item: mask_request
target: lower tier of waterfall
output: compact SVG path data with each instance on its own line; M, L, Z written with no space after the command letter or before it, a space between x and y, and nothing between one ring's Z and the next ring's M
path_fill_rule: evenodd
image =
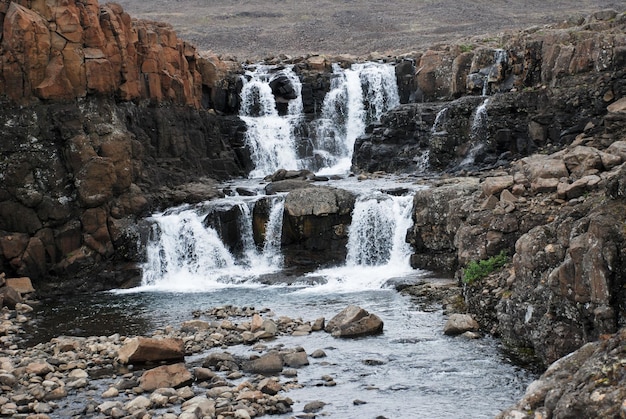
M231 197L207 202L197 206L185 206L169 210L152 216L153 226L151 236L147 246L147 260L143 267L143 287L152 289L203 290L235 284L256 285L260 278L284 268L281 250L284 207L284 196L272 197L268 218L265 224L262 246L253 239L253 209L262 195L254 197ZM344 264L309 272L302 281L338 286L353 290L382 288L389 279L413 272L409 264L410 248L405 239L406 233L411 224L412 195L394 196L378 191L369 191L357 197L348 233L347 256ZM225 212L236 213L236 245L226 243L226 228L214 218Z

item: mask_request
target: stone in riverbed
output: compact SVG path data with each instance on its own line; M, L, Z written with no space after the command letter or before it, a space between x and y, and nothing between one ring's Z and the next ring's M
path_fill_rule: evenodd
M17 278L6 278L6 285L12 288L16 291L23 295L23 294L27 294L35 292L35 290L29 277L21 277Z
M304 406L303 411L305 413L315 413L321 411L326 404L326 403L323 402L318 400L318 401L309 402Z
M296 352L284 354L283 357L283 361L285 365L292 368L296 368L304 366L309 365L308 357L305 351L297 351Z
M330 320L326 326L325 330L330 333L335 337L353 337L371 335L382 333L384 323L379 317L357 306L350 305Z
M0 301L2 301L2 304L10 309L15 309L16 305L23 302L21 295L15 290L11 287L7 286L3 286L5 287L0 288Z
M26 372L30 374L38 375L39 376L43 376L49 373L54 371L54 367L48 363L44 361L38 362L32 362L26 366Z
M256 387L263 393L271 395L275 395L282 390L282 387L278 380L274 378L264 378Z
M186 368L184 363L179 363L177 364L160 366L144 372L140 379L140 388L146 391L151 391L160 388L175 388L184 386L193 382L193 376L190 371Z
M184 402L181 407L183 412L194 411L199 411L201 414L201 418L206 416L211 417L215 417L215 401L209 399L205 396L197 396Z
M243 370L249 372L263 374L267 374L278 373L282 371L283 367L283 359L278 353L270 352L256 359L249 361L243 363Z
M466 332L470 331L474 332L479 330L479 324L475 321L471 315L463 314L452 314L448 319L444 327L444 334L449 335L455 335L462 334Z
M184 359L184 344L181 339L171 338L160 339L140 337L129 339L118 351L118 359L123 364L139 362L160 361L174 361Z
M128 402L124 405L124 409L130 412L132 412L143 409L149 408L151 405L151 400L144 396L139 396L134 399Z

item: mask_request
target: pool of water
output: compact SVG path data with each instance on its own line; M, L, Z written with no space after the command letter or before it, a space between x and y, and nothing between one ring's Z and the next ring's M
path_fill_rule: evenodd
M247 306L271 309L276 317L283 315L312 321L319 317L329 319L349 304L358 305L380 316L384 322L384 334L354 339L337 339L324 332L298 337L282 337L267 344L283 344L289 347L301 346L309 353L322 348L328 357L310 360L311 365L298 370L298 381L305 387L287 392L294 401L294 414L301 413L305 403L317 400L327 403L323 410L329 417L346 418L378 417L487 418L494 416L521 396L526 386L534 377L528 372L512 364L501 351L497 340L490 338L473 340L445 336L442 331L445 317L441 311L422 308L409 297L401 295L393 289L381 289L352 292L333 291L326 286L292 287L285 286L239 285L209 291L189 292L152 291L99 294L45 302L40 307L36 318L37 330L32 332L31 338L42 341L61 334L96 336L118 333L129 335L144 335L167 325L179 326L182 321L191 319L193 311L224 305ZM251 347L243 345L227 349L239 354L251 353ZM324 375L330 375L338 385L331 387L322 386ZM355 406L355 399L367 403Z

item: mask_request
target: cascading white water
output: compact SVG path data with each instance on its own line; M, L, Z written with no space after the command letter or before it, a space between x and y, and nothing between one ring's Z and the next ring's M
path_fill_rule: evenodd
M321 119L314 121L315 143L315 148L314 152L321 168L319 174L332 173L347 173L350 168L353 149L356 138L364 133L367 124L379 121L383 113L395 107L400 103L394 67L386 64L368 62L353 64L350 69L343 69L337 64L333 64L333 78L331 82L331 88L324 100Z
M237 257L230 252L215 229L205 225L206 209L200 208L181 208L153 216L153 232L147 247L147 259L143 267L143 286L152 289L186 291L203 291L209 289L222 287L235 283L248 283L260 275L276 271L282 267L282 256L280 252L280 241L284 200L282 196L278 196L272 202L269 220L266 227L266 237L262 252L256 248L252 235L252 216L248 202L231 203L239 207L241 216L239 220L243 250L241 256Z
M487 106L489 99L487 98L477 107L474 116L471 127L470 138L471 146L464 159L461 161L460 166L465 166L473 164L477 155L485 146L484 141L487 136L487 123L488 121Z
M358 197L353 211L352 222L349 230L348 253L345 266L319 270L308 275L315 277L322 277L326 279L326 283L317 287L305 289L301 292L334 291L356 291L366 289L381 289L389 279L403 276L415 271L411 268L409 262L411 251L410 245L405 240L407 231L412 224L411 212L413 200L412 196L392 196L381 193L372 193Z
M471 130L470 134L472 141L477 141L483 139L486 131L488 118L487 107L489 99L485 99L476 109L472 123Z
M350 168L355 139L364 133L367 124L379 121L383 113L399 105L400 101L394 67L388 64L374 63L355 63L347 70L334 63L330 90L325 96L320 118L312 121L310 125L313 147L313 155L296 156L301 168L317 171L321 174L347 173ZM278 138L282 134L278 132L272 138ZM255 171L250 177L260 174ZM268 126L268 138L271 126ZM293 140L294 145L299 140Z
M442 107L444 108L440 109L436 115L435 120L432 127L431 128L431 134L435 134L446 131L445 130L445 123L447 119L447 116L449 109L448 107Z
M235 260L223 243L214 229L205 227L203 223L204 214L200 213L193 209L184 209L154 216L152 236L147 246L147 260L143 267L143 286L157 286L164 284L188 284L214 278L225 274L235 266Z
M266 227L263 254L264 261L271 266L277 267L282 267L283 263L283 259L281 251L281 245L282 229L284 209L284 200L281 196L274 199Z
M295 133L302 120L302 113L301 82L289 66L278 70L270 66L258 65L254 71L248 71L243 78L243 84L241 95L240 117L247 125L246 142L251 152L251 158L255 167L250 174L250 178L263 177L274 172L278 169L300 169L301 163L297 155ZM286 77L296 93L296 98L289 100L287 115L280 115L276 105L276 99L269 84L278 77Z
M376 266L394 264L408 265L408 257L411 249L405 240L406 232L412 223L410 216L412 197L408 196L397 197L381 194L377 196L361 196L355 204L349 234L347 262L347 266Z

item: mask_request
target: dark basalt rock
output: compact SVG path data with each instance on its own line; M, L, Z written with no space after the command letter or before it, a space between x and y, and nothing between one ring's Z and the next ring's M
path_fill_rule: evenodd
M12 276L29 275L39 290L74 291L87 287L92 290L122 286L139 273L136 268L128 269L127 262L140 262L144 256L138 246L142 237L147 237L147 228L137 221L151 210L187 202L196 202L220 195L211 182L197 183L202 176L223 179L243 174L245 170L232 147L221 140L223 131L238 132L232 121L202 110L174 106L150 107L130 103L116 104L113 100L90 98L74 103L41 103L22 108L5 101L0 112L0 124L4 127L0 136L0 165L5 180L0 187L0 241L18 234L29 235L26 246L0 252L0 269ZM235 134L233 144L238 147Z

